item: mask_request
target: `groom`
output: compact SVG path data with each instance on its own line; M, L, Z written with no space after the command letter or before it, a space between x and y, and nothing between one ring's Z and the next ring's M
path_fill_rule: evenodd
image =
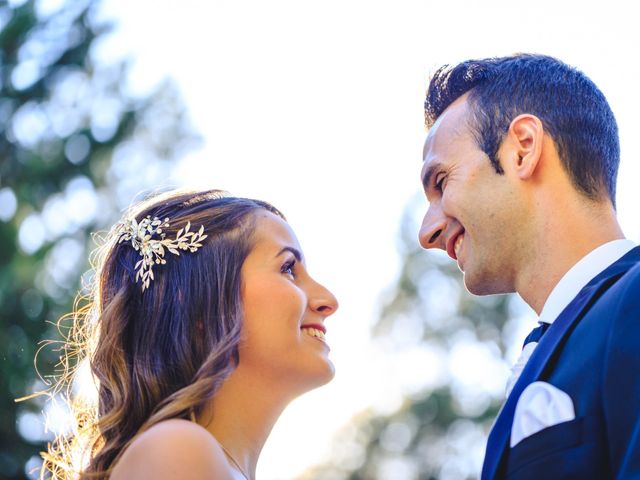
M529 335L508 386L507 399L489 435L481 479L587 479L640 478L640 249L625 239L615 215L615 191L620 152L616 120L603 94L583 73L555 59L538 55L518 55L510 57L467 61L451 68L442 67L431 80L425 104L426 124L430 128L424 147L422 179L429 205L419 233L422 247L443 249L459 264L468 291L480 295L516 292L539 314L539 326Z

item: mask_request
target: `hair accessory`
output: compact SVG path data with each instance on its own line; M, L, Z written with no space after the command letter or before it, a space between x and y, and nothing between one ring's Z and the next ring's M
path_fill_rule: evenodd
M175 239L167 239L163 230L169 228L169 217L163 221L156 217L147 216L138 223L135 218L118 224L116 228L119 235L117 242L130 241L134 249L138 251L143 258L135 264L136 274L135 281L142 280L142 291L149 287L150 281L154 279L152 268L154 264L166 264L165 250L175 255L180 255L179 250L194 252L203 245L199 243L206 238L203 225L197 232L190 231L190 222L187 223L184 229L180 229L176 234Z

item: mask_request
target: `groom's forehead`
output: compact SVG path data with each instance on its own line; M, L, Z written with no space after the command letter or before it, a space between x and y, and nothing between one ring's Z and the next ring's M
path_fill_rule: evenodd
M428 132L424 145L423 144L422 159L423 163L433 156L447 151L451 147L453 142L470 134L470 128L466 109L452 111L450 115L449 110L445 110Z

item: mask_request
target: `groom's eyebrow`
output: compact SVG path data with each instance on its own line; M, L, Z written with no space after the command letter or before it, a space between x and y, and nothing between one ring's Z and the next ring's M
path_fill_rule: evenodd
M422 183L425 190L429 187L431 180L436 171L440 168L440 164L436 163L431 163L423 173L422 178Z

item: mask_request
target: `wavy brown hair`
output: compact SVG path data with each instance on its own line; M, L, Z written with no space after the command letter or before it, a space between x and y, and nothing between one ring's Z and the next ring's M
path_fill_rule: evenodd
M197 252L184 252L179 256L167 254L165 263L154 267L155 278L144 292L136 278L136 263L142 258L129 241L119 243L116 233L110 233L93 259L95 274L89 302L72 314L73 324L63 348L63 373L53 390L68 392L67 397L76 422L71 434L57 438L43 455L45 460L40 477L63 478L106 478L121 454L137 435L163 420L174 418L188 418L198 414L237 365L242 313L241 296L241 267L252 247L256 212L263 209L285 218L274 207L262 201L224 196L219 190L192 193L176 192L160 195L144 202L126 214L125 218L139 221L147 216L169 219L170 227L163 230L171 238L189 222L198 230L203 225L206 236ZM73 393L74 379L79 373L79 366L87 362L97 389L97 397L92 399Z

